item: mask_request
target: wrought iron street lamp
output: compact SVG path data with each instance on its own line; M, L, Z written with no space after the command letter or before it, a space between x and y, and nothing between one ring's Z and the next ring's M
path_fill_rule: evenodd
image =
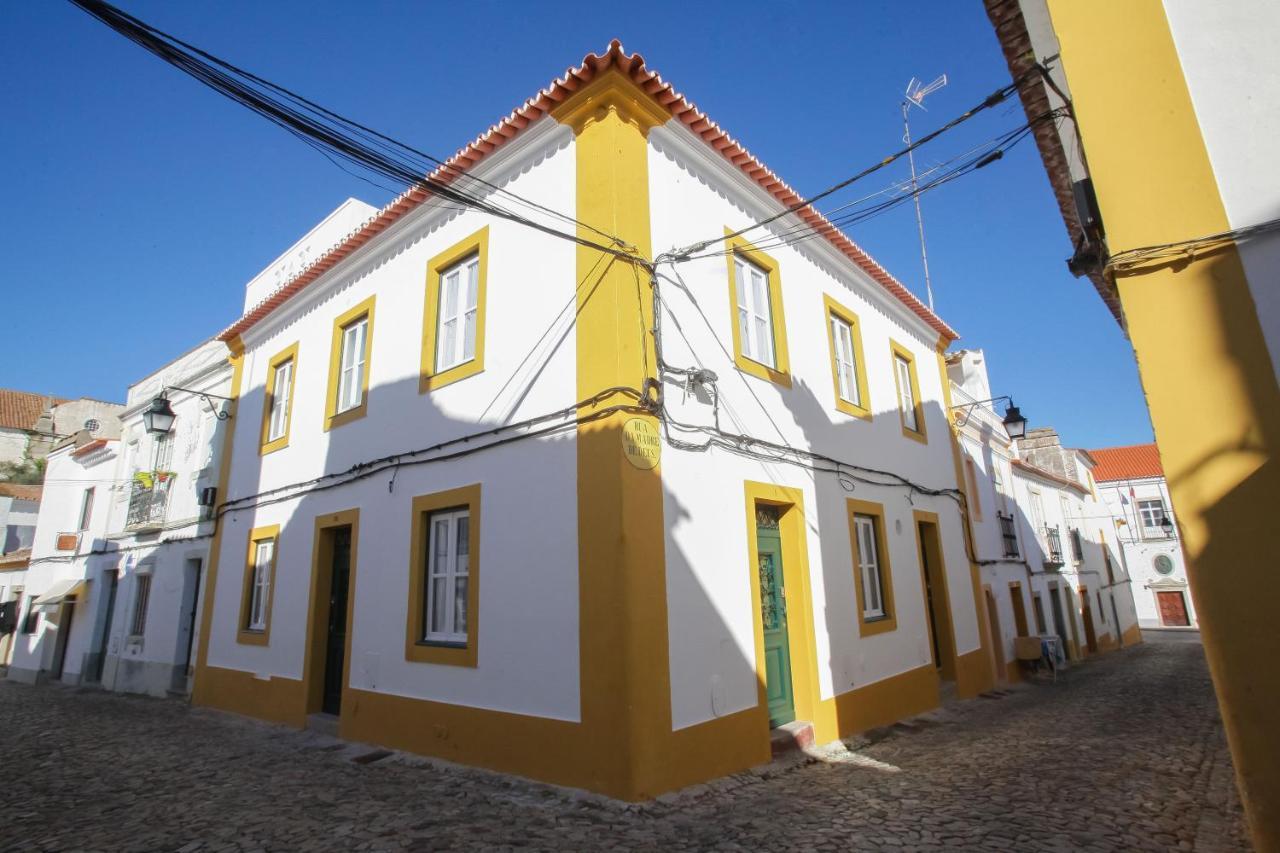
M230 398L175 386L165 386L143 414L144 425L147 432L153 435L164 435L170 432L176 417L167 397L168 391L180 391L202 397L208 404L215 417L219 420L227 420L230 416L229 412L221 410L212 400L216 399L229 402Z
M1008 403L1002 422L1004 428L1009 438L1015 440L1023 438L1026 432L1027 421L1009 395L1004 395L994 398L951 406L952 412L959 412L955 422L957 427L964 427L977 406L1007 399Z

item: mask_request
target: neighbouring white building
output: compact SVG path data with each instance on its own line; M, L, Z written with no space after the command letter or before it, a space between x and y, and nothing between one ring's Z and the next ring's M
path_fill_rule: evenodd
M24 593L9 654L8 679L32 683L44 677L74 683L95 680L101 662L101 607L94 607L101 594L92 581L113 558L103 553L117 471L119 440L95 438L83 429L58 444L48 453L45 484L30 557L23 579Z
M21 598L25 589L25 577L35 531L42 488L38 485L0 483L0 670L7 665L22 606Z
M332 241L311 240L310 262L246 301L246 313L221 335L234 355L228 465L208 574L194 701L299 726L327 718L345 736L636 799L767 761L772 731L791 725L826 741L935 707L946 690L970 697L993 684L977 566L970 563L943 351L957 334L849 240L807 207L763 229L735 233L794 204L796 194L616 42L540 93L458 155L439 175L499 203L570 213L585 246L414 189ZM820 238L792 245L785 235L809 228Z
M1099 463L1095 473L1099 490L1111 514L1133 582L1139 622L1144 627L1198 627L1195 605L1188 583L1186 563L1158 450L1155 443L1090 450Z
M1055 431L1049 428L1030 429L1018 441L1011 441L993 404L985 357L981 350L962 350L948 354L947 365L952 387L977 560L981 567L989 634L1001 640L992 644L995 670L1010 682L1021 678L1013 640L1019 636L1056 636L1069 659L1140 641L1127 579L1114 536L1090 475L1095 462L1086 452L1062 447Z
M116 416L121 408L119 404L85 398L67 399L29 392L0 389L0 463L17 463L22 461L43 459L52 447L63 438L83 429L100 438L117 438L119 425Z
M81 431L49 453L45 495L23 584L26 598L11 657L9 677L30 682L45 677L76 684L99 684L106 689L160 695L188 692L191 656L195 645L199 594L214 522L213 515L225 420L218 417L224 412L231 374L224 343L208 341L131 387L113 432L123 438L109 441ZM150 434L144 427L144 414L158 396L167 400L174 419L168 433Z

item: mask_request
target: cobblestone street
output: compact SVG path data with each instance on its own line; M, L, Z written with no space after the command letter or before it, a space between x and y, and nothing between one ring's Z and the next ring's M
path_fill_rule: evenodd
M813 761L795 758L639 807L604 802L567 791L394 754L368 763L353 762L371 749L165 701L122 697L87 691L0 683L0 709L5 749L4 850L435 850L456 849L811 850L954 849L987 850L1247 850L1228 756L1201 648L1196 642L1149 637L1148 642L1069 670L1053 685L1023 686L999 695L956 704Z

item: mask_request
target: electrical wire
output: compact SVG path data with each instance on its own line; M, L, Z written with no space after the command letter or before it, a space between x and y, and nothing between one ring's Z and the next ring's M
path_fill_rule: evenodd
M395 182L569 241L630 260L637 260L623 240L564 214L462 173L461 169L357 123L156 28L102 0L68 0L107 26L208 87L257 113L313 147L318 147L365 171L391 179ZM506 195L533 209L597 233L610 241L610 246L535 221L466 191L460 184L466 179Z
M1116 273L1123 273L1145 264L1165 262L1172 258L1184 257L1189 260L1198 252L1219 250L1229 244L1243 242L1280 229L1280 218L1204 236L1185 240L1130 249L1111 255L1104 270Z
M720 241L739 237L812 205L819 201L888 166L983 112L1001 103L1011 94L1015 93L1020 83L1030 75L1041 73L1040 66L1036 65L1012 82L994 91L982 101L945 123L940 127L877 162L813 195L787 206L784 210L728 234L693 243L683 248L668 253L673 259L681 259L699 252Z

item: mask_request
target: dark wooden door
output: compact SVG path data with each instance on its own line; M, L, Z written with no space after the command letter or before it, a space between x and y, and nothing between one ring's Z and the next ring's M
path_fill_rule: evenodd
M766 695L771 727L776 727L795 720L795 712L789 653L786 598L777 510L762 508L758 512L757 543L758 547L757 562L761 602L761 618L764 642Z
M68 601L63 603L56 636L53 667L50 674L55 681L61 679L65 664L67 649L76 603Z
M1091 606L1087 588L1081 587L1079 591L1081 606L1081 613L1084 626L1087 647L1090 654L1097 654L1099 650L1094 626Z
M939 639L939 621L936 614L937 598L935 594L933 572L929 559L928 548L920 547L920 558L922 562L922 572L925 586L926 606L929 623L933 662L936 669L942 669L943 663ZM929 533L924 523L917 523L917 533L921 543Z
M1168 626L1190 626L1189 618L1183 593L1179 591L1162 591L1157 593L1157 599L1162 624Z
M325 713L340 714L346 645L350 563L351 532L349 527L335 528L332 533L333 540L330 591L328 606L326 657L324 675L324 689L322 709Z

